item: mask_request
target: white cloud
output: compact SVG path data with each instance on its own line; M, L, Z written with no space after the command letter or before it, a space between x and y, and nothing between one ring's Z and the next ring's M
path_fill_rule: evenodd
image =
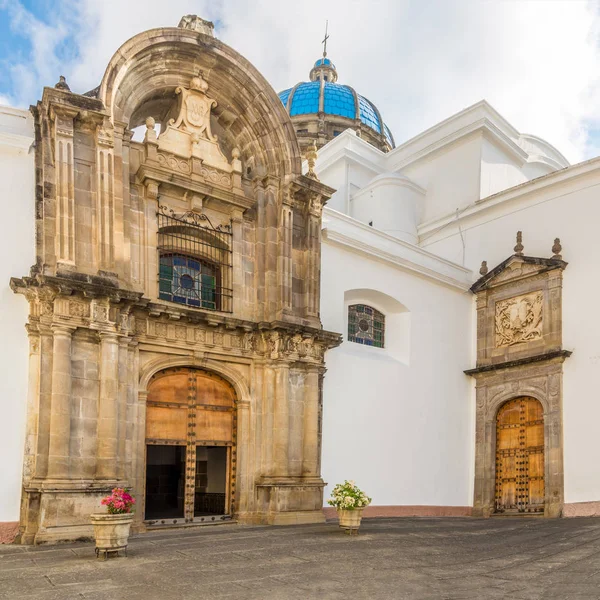
M348 83L377 104L399 143L484 97L519 130L545 138L574 162L596 150L587 130L600 124L600 64L597 4L576 0L505 1L445 0L417 3L406 0L306 0L302 2L223 0L120 1L116 0L61 2L62 9L46 26L35 20L28 22L34 47L32 63L13 65L13 75L21 90L15 94L23 105L35 101L41 94L41 84L52 85L61 73L66 75L73 91L83 92L97 85L111 56L126 39L147 28L176 25L183 14L194 13L220 22L219 37L247 57L279 91L307 78L311 65L320 55L325 18L330 19L329 55L338 68L341 83ZM62 62L58 59L67 30L73 38L72 59Z

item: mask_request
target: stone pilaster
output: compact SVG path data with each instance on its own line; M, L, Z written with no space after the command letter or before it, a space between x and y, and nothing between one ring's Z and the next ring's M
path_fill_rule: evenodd
M303 439L303 447L302 476L319 476L319 457L320 453L319 434L319 374L317 369L311 369L306 376L304 402Z
M118 403L119 381L118 375L119 367L119 349L118 336L111 332L100 332L100 392L98 412L98 450L96 475L98 479L114 480L117 478L118 426L117 420L119 411Z
M72 373L71 372L71 349L73 328L61 325L52 325L53 343L52 385L47 476L52 479L67 479L69 475L69 450L70 434Z
M280 296L280 301L283 311L290 311L292 307L292 251L293 229L293 210L291 204L284 202L281 207L279 222L279 263L278 267ZM289 193L286 196L286 200L291 201Z
M289 365L285 364L279 364L274 368L275 382L275 386L273 424L273 460L274 474L284 476L289 474L289 443L290 429L289 422L290 418L289 411Z
M117 432L118 436L117 449L117 476L119 480L123 480L126 476L126 465L127 457L126 450L127 428L127 401L129 377L129 339L125 337L121 337L118 341L119 345L118 352L118 386L117 409Z
M74 264L75 258L75 212L74 201L75 195L74 188L74 151L73 138L74 132L73 119L78 114L76 110L55 106L52 111L55 125L55 168L56 186L55 209L56 220L55 249L57 262L61 263Z
M321 218L322 210L321 199L319 195L311 195L309 202L309 209L307 219L307 276L305 281L306 307L306 316L311 317L318 317L319 313L320 277L321 249Z

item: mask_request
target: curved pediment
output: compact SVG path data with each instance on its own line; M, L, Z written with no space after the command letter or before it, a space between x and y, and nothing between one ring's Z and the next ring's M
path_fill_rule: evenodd
M212 129L219 137L220 150L236 147L240 149L242 163L254 164L255 173L272 175L286 180L302 173L299 148L290 119L273 89L253 65L228 46L209 35L194 30L178 27L149 30L132 38L120 47L108 65L99 90L99 96L114 123L123 123L131 129L140 125L149 117L154 118L164 132L172 115L172 107L177 98L177 90L188 89L191 80L201 74L210 89L210 97L216 104L212 106Z

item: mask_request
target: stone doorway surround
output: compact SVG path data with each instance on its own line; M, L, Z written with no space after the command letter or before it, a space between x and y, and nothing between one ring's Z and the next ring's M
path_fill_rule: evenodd
M480 272L482 276L471 288L477 300L477 366L464 372L476 379L476 430L475 451L474 516L490 517L493 513L495 495L496 419L498 411L505 402L521 396L529 396L536 399L542 404L544 412L544 433L545 517L558 517L562 515L564 499L562 390L563 361L572 353L562 348L562 274L567 265L560 255L560 242L555 241L552 259L523 256L520 231L514 254L488 273L485 261Z

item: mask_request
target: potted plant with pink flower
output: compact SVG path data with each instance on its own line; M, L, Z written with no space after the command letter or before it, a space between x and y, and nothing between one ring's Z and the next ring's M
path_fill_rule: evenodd
M121 550L127 550L130 527L133 520L133 508L135 500L126 488L114 488L111 494L101 500L101 504L107 507L107 513L95 513L90 516L93 525L96 544L96 556L103 552L105 560L110 552L117 553Z
M361 523L363 509L370 504L372 499L356 486L355 482L351 480L345 480L343 484L338 484L333 488L331 496L327 501L329 505L334 506L337 510L339 521L339 526L350 534L357 534Z

